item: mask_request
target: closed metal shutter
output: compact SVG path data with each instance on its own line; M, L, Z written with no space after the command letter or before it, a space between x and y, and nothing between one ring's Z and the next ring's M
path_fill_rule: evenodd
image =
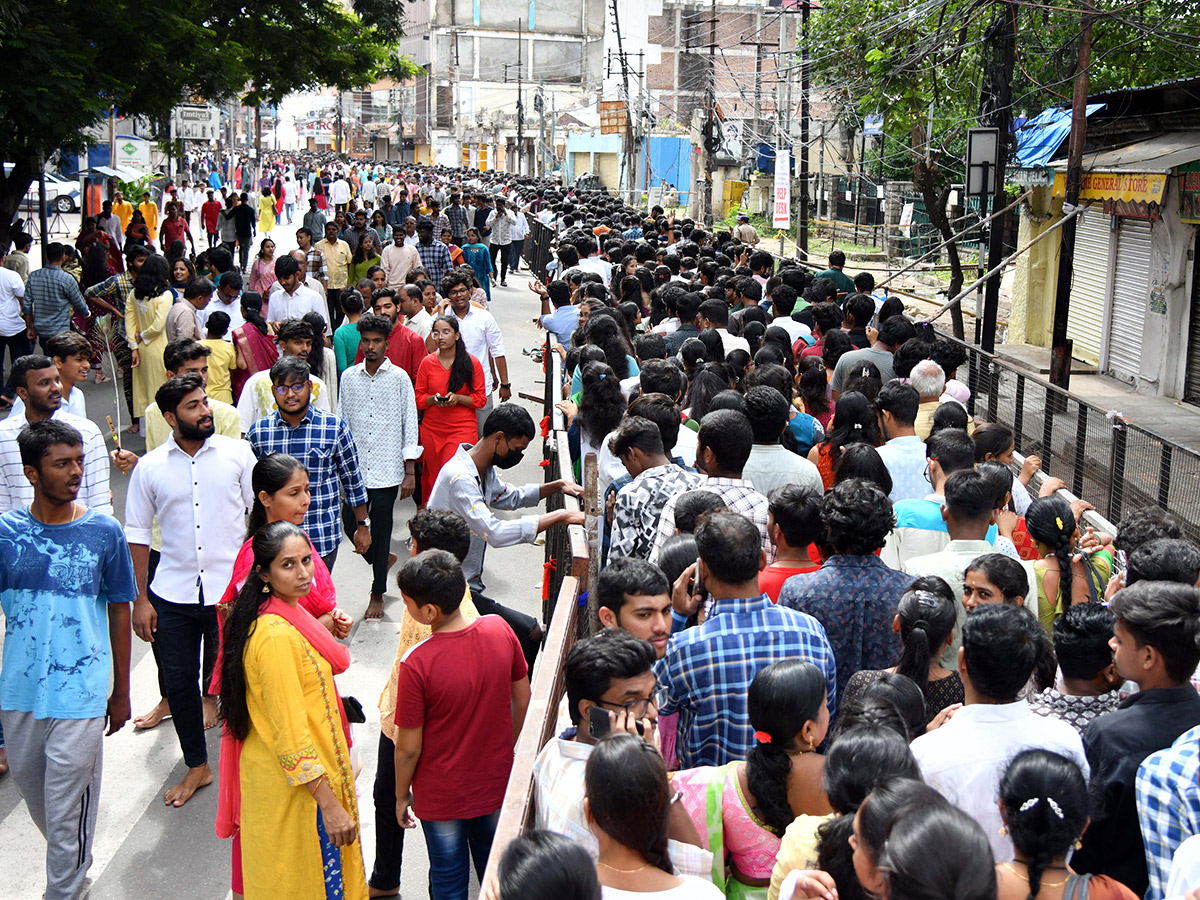
M1194 264L1190 308L1187 371L1184 397L1185 401L1194 404L1200 404L1200 268ZM1200 249L1200 240L1198 240L1198 249Z
M1116 378L1129 382L1135 382L1139 373L1145 320L1147 314L1152 230L1150 221L1120 217L1118 227L1106 372Z
M595 158L597 172L603 185L614 193L620 189L620 163L618 153L597 153Z
M1075 255L1067 333L1073 342L1072 357L1098 366L1102 339L1105 310L1111 275L1111 219L1098 204L1082 213L1076 231Z

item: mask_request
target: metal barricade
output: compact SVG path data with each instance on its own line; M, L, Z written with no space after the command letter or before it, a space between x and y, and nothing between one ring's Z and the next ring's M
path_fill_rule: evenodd
M530 230L525 246L523 257L531 273L543 282L548 280L546 266L553 257L553 249L552 244L556 234L555 229L544 224L535 218L527 217Z

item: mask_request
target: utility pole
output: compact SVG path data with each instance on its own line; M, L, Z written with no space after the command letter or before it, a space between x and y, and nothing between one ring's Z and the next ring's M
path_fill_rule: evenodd
M810 65L808 31L808 23L810 11L810 0L802 0L801 11L801 124L799 172L799 212L797 230L797 251L803 261L808 262L809 204L810 81Z
M1087 128L1086 109L1089 86L1089 72L1094 8L1092 0L1084 0L1074 88L1066 186L1063 214L1066 215L1078 205L1082 178L1082 158ZM1063 389L1069 389L1072 345L1066 334L1069 314L1077 222L1077 216L1071 216L1061 228L1059 263L1052 334L1050 381Z
M540 78L534 101L535 110L539 116L538 150L535 168L535 177L544 178L546 171L546 114L543 82Z
M992 125L998 129L997 156L991 205L991 213L995 213L1006 205L1004 185L1012 118L1012 82L1015 64L1016 42L1016 5L1010 2L1001 7L1004 19L1003 29L993 39L999 52L1001 67L1001 76L996 83L998 91L994 99L995 107ZM998 305L1001 276L998 270L985 285L982 321L981 349L986 353L994 353ZM996 218L990 223L988 257L988 271L997 270L1004 256L1004 230L1002 218ZM1074 222L1073 218L1064 228L1071 227ZM1072 242L1075 233L1072 227Z
M706 181L705 190L701 192L701 211L703 223L706 227L712 225L714 205L713 191L716 153L717 149L715 57L717 16L716 0L711 0L710 8L709 35L708 98L708 112L705 132L706 170L705 175Z
M521 36L522 18L517 19L517 90L518 94L517 105L517 175L524 175L524 114L521 75Z
M626 123L623 145L625 163L624 167L626 184L629 191L628 202L632 203L632 196L634 184L633 149L634 140L629 87L629 74L627 57L623 49L623 36L620 28L618 0L612 0L612 10L617 41L617 51L621 77L621 88L620 95L625 105Z
M337 94L336 123L336 133L337 137L336 146L336 155L341 156L344 149L343 94L339 87Z

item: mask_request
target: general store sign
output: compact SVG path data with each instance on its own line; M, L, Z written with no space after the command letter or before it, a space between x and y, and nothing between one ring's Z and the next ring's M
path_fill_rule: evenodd
M1181 218L1184 223L1200 224L1200 162L1193 162L1178 167Z
M1164 197L1168 175L1156 173L1101 172L1083 172L1080 193L1080 200L1118 201L1161 204ZM1053 196L1066 197L1066 172L1061 170L1055 173Z

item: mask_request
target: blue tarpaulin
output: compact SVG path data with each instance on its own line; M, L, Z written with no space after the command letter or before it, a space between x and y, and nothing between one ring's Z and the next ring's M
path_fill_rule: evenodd
M1070 134L1072 110L1052 107L1029 119L1016 132L1017 149L1012 165L1021 168L1038 168L1046 166ZM1105 107L1103 103L1087 104L1086 112L1088 116Z

